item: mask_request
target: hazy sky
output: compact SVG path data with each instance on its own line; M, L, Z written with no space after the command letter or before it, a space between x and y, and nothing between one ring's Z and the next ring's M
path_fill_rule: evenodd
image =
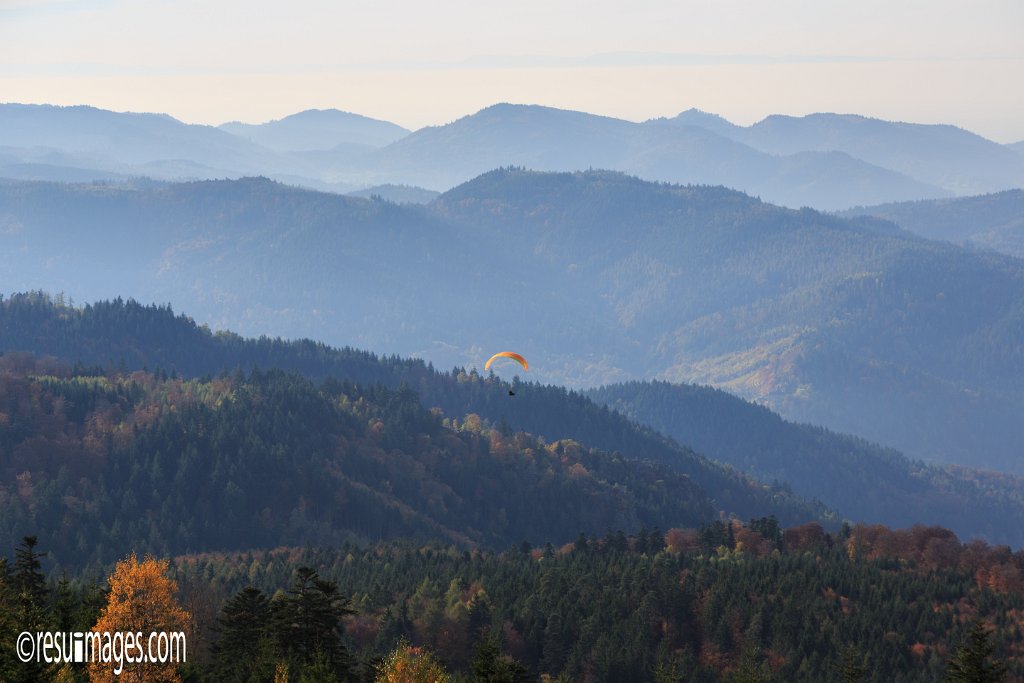
M845 112L918 122L958 124L1004 143L1024 139L1024 0L700 0L608 2L547 0L426 2L419 0L332 1L298 0L0 0L0 101L91 105L118 110L166 112L190 123L261 122L309 108L338 108L390 120L411 128L446 122L499 101L542 104L640 120L698 107L747 125L771 113Z

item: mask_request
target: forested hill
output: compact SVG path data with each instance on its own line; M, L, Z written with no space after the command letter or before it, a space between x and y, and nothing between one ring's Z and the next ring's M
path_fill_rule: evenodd
M12 296L0 303L0 343L12 397L20 392L34 398L12 399L3 451L11 456L2 485L11 493L24 481L33 482L29 490L46 493L46 505L11 497L6 532L10 539L30 531L40 508L55 515L72 501L107 521L131 518L132 505L155 506L171 521L179 504L193 505L176 487L166 493L166 480L197 486L197 459L220 477L200 487L210 499L231 499L247 513L231 513L227 502L203 518L248 524L265 487L294 481L294 493L307 484L325 497L302 504L286 498L269 528L260 520L258 544L294 543L280 517L298 520L294 532L310 542L337 540L337 535L374 539L413 533L490 546L542 532L516 517L509 504L495 522L476 519L497 511L473 506L489 485L500 485L510 497L521 488L587 483L590 471L610 488L592 491L594 514L610 514L594 524L667 526L675 514L701 519L720 512L745 518L774 515L785 523L834 522L835 516L777 486L765 486L564 389L524 383L513 400L505 383L472 372L438 373L417 360L404 360L303 342L248 340L230 334L214 334L168 309L122 301L72 308L37 294ZM127 478L139 492L162 492L157 500L128 498L129 509L99 509L88 503L95 491L91 483L83 490L65 460L97 443L121 455L100 460L126 469L96 477L106 491ZM246 533L185 526L136 529L161 552L219 548L244 542ZM480 458L504 456L515 460L509 472L472 485L459 464L466 449ZM115 546L126 521L97 538L61 539L61 550ZM541 464L528 466L527 450L561 460L554 473L580 463L565 482L551 483ZM321 386L290 376L219 375L220 371L256 367L292 370L329 383ZM339 452L338 441L375 443L377 417L385 444L365 456L356 444ZM87 366L64 370L56 361L33 360L14 351L56 356ZM352 526L362 513L334 519L351 505L366 505L372 523ZM280 450L300 460L300 473L281 472ZM338 500L322 487L338 484L339 477L352 489ZM594 466L616 468L623 478L612 480L592 471ZM595 460L567 461L562 449L591 455ZM249 443L259 445L253 468L244 466ZM632 512L636 495L646 499L647 513ZM565 528L585 522L566 509ZM392 387L376 389L336 384L341 381ZM51 456L39 457L56 441L64 445ZM443 414L455 436L443 428L434 407ZM447 458L455 473L435 471ZM194 439L221 430L230 437ZM417 495L435 506L423 510ZM54 375L52 387L37 377ZM532 440L527 431L544 437L544 442ZM545 525L545 535L562 532ZM97 424L103 433L88 437ZM409 479L408 491L396 482ZM659 501L664 494L679 500Z
M729 464L764 481L786 481L798 495L817 497L853 520L907 527L923 520L950 528L963 538L980 537L1018 547L1024 546L1024 534L1020 523L1024 516L1024 479L1015 476L930 465L855 437L836 433L818 427L786 421L768 409L714 388L654 381L621 383L584 392L587 396L692 447L711 458Z
M786 422L770 411L717 390L660 383L636 383L583 393L532 383L506 384L471 371L440 372L419 360L377 356L352 349L335 349L315 342L244 338L227 332L211 332L166 307L144 306L131 301L100 302L79 308L62 305L40 293L6 298L0 305L0 349L24 351L128 371L161 369L188 377L214 376L224 371L276 368L299 373L317 382L333 377L398 389L404 384L418 392L425 407L439 407L447 416L479 415L497 425L504 424L555 440L567 438L631 458L652 459L690 476L719 508L749 518L773 513L791 524L823 514L783 488L762 489L735 472L690 451L685 445L767 482L782 481L804 499L818 499L849 519L900 525L916 523L944 524L966 538L978 536L1017 547L1024 545L1019 519L1024 518L1024 489L1015 477L987 475L968 469L942 470L911 461L899 454L851 437ZM630 418L660 431L671 439L631 422ZM510 385L517 396L506 395Z
M451 542L465 546L506 547L520 541L565 543L580 533L704 524L715 516L714 507L693 480L662 465L623 459L567 440L548 442L486 422L474 414L448 420L422 406L413 391L360 386L332 380L318 386L299 376L274 371L199 381L146 373L112 374L70 370L19 354L5 354L0 361L0 536L6 544L36 532L50 539L54 561L66 566L109 563L133 550L165 555L199 551L266 548L284 545L336 545L345 540L413 538Z

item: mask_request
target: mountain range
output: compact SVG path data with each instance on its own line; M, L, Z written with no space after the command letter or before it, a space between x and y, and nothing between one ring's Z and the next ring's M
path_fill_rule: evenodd
M919 238L875 217L845 219L808 210L790 211L720 187L686 187L651 183L609 172L558 174L506 169L485 174L421 206L311 192L256 179L161 185L68 185L10 182L0 185L0 275L11 291L45 289L86 301L123 296L172 304L213 326L252 335L296 336L427 358L439 366L481 365L494 349L516 348L532 359L531 377L577 387L648 378L712 384L770 406L785 417L863 436L919 458L1020 473L1017 448L1024 435L1020 420L1024 306L1024 267L1018 259Z
M542 171L617 170L653 181L726 185L786 206L834 210L892 202L996 191L1024 186L1024 158L1014 150L953 126L896 123L857 116L818 114L802 117L771 116L749 127L736 126L718 116L690 110L675 117L639 123L581 112L529 105L497 104L449 123L411 132L395 124L337 110L310 110L262 124L226 123L218 127L185 124L163 114L116 113L88 107L0 104L0 177L69 181L147 177L166 180L232 178L255 174L318 190L344 193L378 185L413 185L441 192L497 167L514 165Z
M819 113L801 117L772 115L748 127L736 126L718 117L690 109L669 121L678 125L706 127L725 137L739 141L766 153L784 155L810 151L831 151L842 152L869 163L896 171L959 195L975 194L1021 186L1020 160L1006 147L960 128L948 125L927 125L886 121L862 116Z

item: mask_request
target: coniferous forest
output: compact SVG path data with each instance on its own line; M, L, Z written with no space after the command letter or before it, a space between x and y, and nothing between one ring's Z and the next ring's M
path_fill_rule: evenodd
M171 562L128 558L117 566L139 572L153 564L178 596L179 624L189 634L189 660L179 671L185 681L347 680L447 680L442 678L388 678L388 666L426 664L456 680L499 681L561 680L658 681L851 681L1020 680L1024 665L1017 655L1022 632L1024 555L981 543L960 544L950 532L936 527L895 531L879 526L846 527L830 535L814 522L783 530L773 517L659 531L582 535L561 546L518 543L499 551L407 542L339 545L318 550L293 548L176 556ZM116 579L89 573L47 581L40 569L46 550L41 540L24 538L0 576L0 637L11 639L23 628L86 629L111 613L108 594ZM72 666L30 668L7 657L0 662L3 680L84 680L85 672ZM967 678L955 678L957 666L968 669ZM978 666L990 677L977 678ZM1009 678L994 677L1003 668Z

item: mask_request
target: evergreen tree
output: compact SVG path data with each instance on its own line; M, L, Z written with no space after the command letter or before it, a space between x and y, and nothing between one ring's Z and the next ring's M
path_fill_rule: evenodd
M333 664L328 656L323 650L317 649L313 654L312 658L302 667L302 671L299 679L299 683L336 683L340 680Z
M248 681L268 681L273 679L272 659L269 666L266 657L261 656L269 647L270 603L261 591L252 587L246 587L227 602L217 620L220 637L211 649L213 655L216 680L242 683Z
M476 645L472 666L476 680L481 683L526 683L532 679L529 672L522 664L511 657L503 655L497 636L489 636Z
M280 652L303 668L310 663L318 652L327 657L340 680L351 676L353 668L351 658L340 637L341 621L344 616L355 613L348 605L348 601L342 597L335 582L323 580L314 569L304 566L298 568L292 587L287 594L274 600L271 605L274 634Z
M760 649L755 647L747 650L743 653L735 670L728 678L729 683L771 683L774 679L771 669L767 662L762 660Z
M47 610L47 589L39 558L46 555L36 552L37 536L25 536L15 552L14 573L9 577L14 599L14 621L18 632L38 633L47 630L50 625L50 616ZM47 665L38 658L24 663L19 661L15 663L7 681L13 683L43 680L55 673L56 667Z
M13 585L18 594L24 609L34 608L41 609L45 607L47 598L46 580L41 570L40 558L45 556L45 553L37 553L35 549L38 542L37 536L25 536L15 553L15 564L13 578Z
M491 626L492 618L492 612L489 599L487 593L481 589L474 594L470 600L469 605L469 622L470 634L475 639Z
M7 558L0 558L0 642L9 644L15 642L19 629L16 621L17 605L16 596L10 585L10 579ZM0 680L6 681L13 680L15 672L19 664L13 647L5 645L0 647Z
M841 667L842 683L863 683L866 679L867 670L863 662L863 657L857 649L853 647L848 647L843 649Z
M950 683L998 683L1006 678L1006 666L1003 662L989 661L995 647L991 640L990 633L980 620L974 623L963 642L957 649L947 666L945 680Z
M65 632L73 632L75 628L75 623L79 606L79 602L75 593L72 589L65 573L58 583L56 590L56 600L54 604L54 618L56 629Z

